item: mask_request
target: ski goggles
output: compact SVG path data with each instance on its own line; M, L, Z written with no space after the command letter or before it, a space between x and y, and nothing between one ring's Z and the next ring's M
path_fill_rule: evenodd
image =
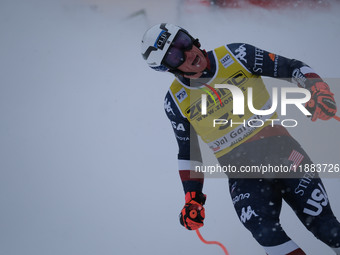
M185 51L191 50L193 46L193 42L194 42L193 38L183 31L180 30L175 37L170 46L163 60L163 65L164 65L171 69L175 69L177 68L185 62Z

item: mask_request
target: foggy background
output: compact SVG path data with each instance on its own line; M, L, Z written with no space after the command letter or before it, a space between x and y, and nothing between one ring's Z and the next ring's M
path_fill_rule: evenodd
M149 68L140 55L140 42L145 30L156 23L171 22L186 28L195 37L199 37L203 48L210 49L232 42L244 42L290 58L302 60L328 80L339 106L340 98L339 77L340 7L338 2L331 2L329 7L293 7L278 9L268 9L251 6L240 8L219 8L197 4L198 1L115 0L0 0L0 255L54 255L183 254L224 254L219 247L202 244L194 232L187 231L179 224L178 215L184 204L184 195L177 169L177 145L171 126L164 113L163 99L173 78L170 74L158 73ZM222 242L232 255L266 254L239 221L233 209L226 179L206 179L204 191L207 195L205 226L200 230L204 238ZM339 122L333 120L313 123L304 117L290 111L291 117L299 120L299 127L288 131L299 141L315 163L339 163ZM332 251L306 230L288 206L284 204L281 217L282 224L290 237L310 255L332 255ZM339 179L323 179L336 217L340 217Z

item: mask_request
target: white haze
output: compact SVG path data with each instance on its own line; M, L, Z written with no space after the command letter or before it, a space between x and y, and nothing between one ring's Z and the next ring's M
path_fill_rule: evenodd
M340 9L338 4L332 3L332 9L302 9L268 10L254 7L242 9L220 9L186 4L182 1L57 0L0 0L0 198L0 255L51 255L190 254L224 254L219 247L201 243L194 232L187 231L178 223L178 215L184 203L184 196L177 170L177 145L171 126L164 113L163 98L173 78L170 74L157 73L146 66L140 54L140 40L145 30L152 25L161 22L171 22L187 28L195 36L199 37L204 48L209 49L231 42L246 42L275 53L302 60L314 68L322 77L339 79ZM227 186L227 179L206 179L204 191L207 195L205 227L200 231L206 239L220 241L227 247L231 255L259 255L265 253L239 221L233 209ZM291 117L299 120L299 128L290 130L316 163L339 163L339 123L334 120L312 123L305 117L292 113ZM332 255L332 251L308 232L285 203L281 215L283 228L310 255ZM339 179L324 179L335 215L340 216ZM330 83L336 99L340 103L340 84L336 79L330 79Z

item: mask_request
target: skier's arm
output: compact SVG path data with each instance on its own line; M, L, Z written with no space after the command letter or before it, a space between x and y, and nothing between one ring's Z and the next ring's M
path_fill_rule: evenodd
M164 104L165 111L172 125L179 148L178 159L178 163L180 178L181 178L185 194L185 204L180 214L180 223L186 228L190 230L194 230L202 227L205 216L205 210L203 206L207 197L202 192L204 178L204 174L195 171L195 166L201 164L202 161L197 135L187 119L182 115L171 97L170 93L167 93Z
M202 162L197 135L187 119L181 115L179 110L173 100L169 92L168 92L165 98L164 107L165 107L165 111L172 125L179 149L178 154L178 168L183 187L185 193L192 191L202 192L204 177L202 173L195 172L195 166L200 165Z
M306 105L308 110L312 113L312 120L320 119L327 120L331 118L335 115L337 110L333 94L330 90L329 87L322 79L310 66L299 60L287 58L258 48L248 44L235 43L227 45L228 47L239 61L249 71L254 74L261 76L266 76L276 78L285 79L296 84L300 87L310 90L312 96L310 101Z
M306 64L301 61L295 59L291 59L263 50L252 45L239 43L227 44L228 47L239 61L250 72L257 75L262 76L266 76L275 78L286 79L297 84L299 86L305 88L309 88L317 82L322 80L318 74L316 74L314 70Z

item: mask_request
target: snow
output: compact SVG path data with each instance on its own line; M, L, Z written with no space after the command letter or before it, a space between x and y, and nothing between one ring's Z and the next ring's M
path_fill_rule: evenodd
M145 30L152 25L161 22L173 22L186 28L199 38L204 48L209 49L231 42L246 42L287 57L299 59L311 65L320 75L328 80L338 102L340 102L339 72L338 68L340 33L339 3L332 2L331 8L280 9L265 9L253 7L238 9L221 9L188 4L183 1L60 0L56 1L30 0L1 0L0 5L0 114L1 118L0 135L0 254L8 255L143 254L223 254L219 247L202 244L196 235L180 226L177 217L184 203L184 197L177 170L177 146L171 126L164 113L163 99L173 77L169 74L158 73L148 68L140 54L140 40ZM233 209L225 178L208 178L203 191L208 195L205 226L200 232L206 239L221 241L231 254L264 254L263 250L242 225ZM313 123L299 115L292 113L292 117L299 120L299 128L288 130L303 146L313 160L319 163L339 163L339 123L334 120ZM288 206L284 205L281 217L282 224L290 236L309 254L334 254L328 247L313 237L302 225ZM340 203L337 197L340 181L336 178L323 179L336 217L340 215Z

